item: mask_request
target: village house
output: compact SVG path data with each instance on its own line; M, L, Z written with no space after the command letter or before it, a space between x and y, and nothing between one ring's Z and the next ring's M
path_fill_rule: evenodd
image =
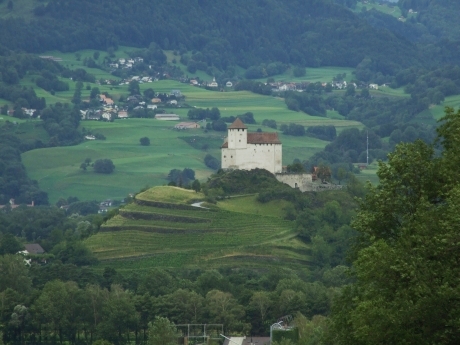
M36 109L34 109L22 108L23 113L26 115L33 116L36 111Z
M180 119L178 115L176 114L156 114L155 117L155 119L159 120L170 121L178 121Z
M156 105L151 104L147 105L147 108L151 110L154 110L158 108L158 106Z
M0 205L0 209L1 209L7 206L8 205L9 205L11 209L14 209L22 205L18 204L15 204L15 199L10 199L9 202L10 203L6 205ZM34 207L34 201L32 201L31 204L28 204L25 206L30 207Z
M100 120L101 118L102 112L99 110L88 110L86 114L86 119L89 120Z
M378 90L379 88L378 84L369 84L369 88L371 89Z
M199 84L197 80L193 79L191 81L190 79L190 84L195 86Z
M227 81L226 83L226 87L231 88L233 85L234 84L230 81Z
M208 85L206 86L216 88L218 87L218 83L216 81L215 77L214 77L212 82L208 83Z
M128 112L123 110L121 111L119 111L117 115L119 119L124 119L128 118Z
M181 97L182 95L180 90L174 89L176 90L171 90L170 95L170 96Z
M41 246L41 245L37 243L33 243L31 244L26 244L24 245L25 249L25 252L27 252L27 254L44 254L45 252L45 251Z
M159 98L152 98L151 101L151 103L160 103L163 101Z
M182 130L189 129L196 129L200 128L200 125L198 123L194 122L180 122L173 127L176 129Z
M109 105L113 105L114 103L114 101L110 98L103 94L101 94L99 95L100 99L100 103L101 102L104 104Z
M87 140L96 140L95 136L93 135L86 135L84 138Z
M112 118L112 114L108 112L104 112L102 115L102 119L104 119L108 121L110 121Z

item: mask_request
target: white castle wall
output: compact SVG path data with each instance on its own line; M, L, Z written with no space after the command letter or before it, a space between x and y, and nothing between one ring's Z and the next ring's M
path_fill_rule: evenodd
M275 175L278 181L282 182L289 185L289 186L293 188L297 188L302 192L306 191L310 191L312 188L312 175L310 174L296 174L287 173L283 174L277 174Z
M265 169L273 173L277 173L282 171L282 144L247 144L246 148L237 149L223 148L222 151L222 169L235 169L250 170L258 168L261 169Z

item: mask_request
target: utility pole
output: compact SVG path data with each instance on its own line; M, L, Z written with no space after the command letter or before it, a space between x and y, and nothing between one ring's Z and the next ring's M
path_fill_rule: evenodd
M368 130L367 133L367 146L366 155L367 153L366 168L369 164L369 145L368 134Z

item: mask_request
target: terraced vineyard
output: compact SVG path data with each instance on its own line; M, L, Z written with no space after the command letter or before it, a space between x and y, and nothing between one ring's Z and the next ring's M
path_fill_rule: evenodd
M173 187L155 187L136 196L135 202L126 206L120 210L119 214L102 226L99 233L89 238L86 242L88 246L104 264L114 265L119 268L133 269L157 267L172 267L217 266L228 265L232 266L251 265L281 264L304 265L308 264L309 249L305 244L297 240L293 222L284 220L272 212L273 205L258 204L257 214L248 213L247 208L242 213L234 208L230 211L218 206L208 209L190 206L191 201L202 199L202 194ZM257 202L253 196L241 197L242 205Z

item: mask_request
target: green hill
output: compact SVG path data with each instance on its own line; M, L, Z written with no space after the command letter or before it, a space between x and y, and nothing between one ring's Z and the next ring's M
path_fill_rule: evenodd
M294 229L294 223L281 219L282 209L289 204L284 201L275 201L264 204L257 202L254 196L237 197L210 205L208 209L191 206L192 201L205 198L203 194L175 187L155 187L137 195L134 202L119 210L119 214L107 221L101 228L99 233L86 240L86 244L105 265L113 265L121 269L161 267L196 267L245 266L288 265L301 267L307 265L309 247L296 238L297 233Z
M325 0L291 1L272 0L246 1L201 0L185 1L136 0L129 2L118 0L89 1L51 0L45 3L37 3L25 13L18 9L6 10L2 7L3 18L0 22L1 33L0 44L11 49L20 49L30 52L41 52L48 50L74 51L82 49L99 49L116 48L119 44L145 47L153 42L163 49L173 49L181 52L194 50L201 53L194 61L223 70L230 66L239 65L246 68L264 63L280 62L314 67L323 66L341 66L354 67L366 57L376 58L380 63L382 74L394 65L388 66L385 62L392 59L399 66L409 66L417 62L417 47L388 32L376 30L346 8Z

